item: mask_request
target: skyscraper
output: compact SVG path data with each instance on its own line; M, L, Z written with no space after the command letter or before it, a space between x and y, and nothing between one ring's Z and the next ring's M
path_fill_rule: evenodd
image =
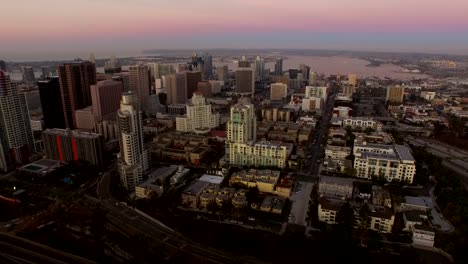
M309 85L314 86L316 85L317 81L317 73L312 70L310 70L309 73Z
M76 161L83 160L97 166L104 166L104 141L103 136L99 134L67 129L47 129L42 133L45 155L51 159L66 161Z
M242 59L238 61L238 67L241 68L250 68L250 62L244 57L246 56L242 56Z
M90 53L89 56L88 62L89 61L92 63L96 64L96 59L94 53Z
M176 72L173 66L174 65L165 64L155 63L153 64L154 70L154 78L157 79L161 79L161 78L170 74L174 74Z
M387 88L386 101L386 102L395 103L402 103L404 98L404 92L405 90L403 86L398 85L396 86L390 86Z
M176 104L185 104L187 100L187 76L184 71L183 73L179 73L175 75L175 86L172 88L176 88L174 89L172 95L174 99L176 100L171 103Z
M6 65L5 61L1 60L0 61L0 71L6 71Z
M310 68L310 67L304 64L301 64L300 66L300 70L302 74L303 80L309 80Z
M213 70L212 57L210 54L206 53L204 55L203 53L202 59L204 63L203 68L203 75L204 79L211 79L211 78L213 74Z
M115 56L112 56L109 61L106 61L104 66L104 70L106 74L111 74L120 73L121 71L121 66L118 60Z
M61 94L60 90L59 77L52 77L45 80L38 82L39 92L45 128L62 128L62 129L66 128L64 116L63 111L63 106Z
M103 81L99 81L96 85L91 85L91 91L92 105L95 122L100 122L103 120L114 120L120 105L120 100L122 96L123 91L123 87L122 83L116 81L110 80Z
M120 133L119 138L120 148L119 163L119 172L121 181L124 187L129 191L134 191L135 187L142 181L144 171L148 170L148 155L144 145L142 123L142 112L139 107L138 97L131 92L123 94L117 119Z
M237 105L231 107L230 112L230 120L227 124L227 140L230 142L241 143L245 143L256 140L256 119L254 106L248 98L242 98Z
M25 66L21 68L23 80L25 82L30 82L28 83L34 82L36 81L34 73L34 69L30 66Z
M275 64L275 75L282 75L283 73L283 60L281 58L277 58Z
M256 141L256 118L254 105L246 98L241 98L238 104L231 107L231 113L230 120L227 124L227 131L225 159L230 164L236 166L269 166L283 168L286 166L286 162L292 150L292 144L287 145L275 143L267 141Z
M349 74L348 77L348 83L354 87L358 86L357 85L357 74Z
M254 94L255 81L254 74L253 70L250 68L238 68L236 71L236 92L239 93L249 93Z
M194 92L197 90L199 81L202 81L202 73L198 71L194 72L187 72L189 71L185 72L186 76L187 88L187 98L186 96L185 100L192 98Z
M35 152L34 140L30 122L28 107L25 94L18 94L17 85L10 81L10 77L0 70L0 157L0 170L6 171L15 165L29 162L30 153L31 154Z
M284 84L280 83L272 83L270 89L270 99L273 100L282 100L287 97L288 90L288 86Z
M140 64L138 65L130 66L129 69L130 76L129 79L130 90L137 96L141 104L142 109L145 110L148 100L150 93L151 86L149 68L145 65Z
M226 82L228 79L228 65L222 65L224 66L217 67L217 79L220 81Z
M90 85L96 84L96 68L94 63L88 62L79 62L75 63L67 63L58 67L58 73L60 86L65 124L67 128L74 129L76 126L75 116L74 112L79 109L85 108L87 106L91 105Z
M177 85L176 80L176 74L172 74L165 76L166 90L166 104L168 105L175 104L175 103L177 100L176 94L177 90L176 85Z
M259 57L261 56L257 56L255 62L254 61L255 71L255 79L258 80L263 80L264 76L265 69L265 65L264 60Z

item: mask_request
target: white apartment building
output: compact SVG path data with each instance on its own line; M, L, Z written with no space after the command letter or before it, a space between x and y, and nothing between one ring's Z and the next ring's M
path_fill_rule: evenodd
M332 161L338 163L341 167L345 165L346 156L347 158L351 153L351 148L349 147L327 145L325 148L325 158Z
M134 191L136 186L140 184L143 178L143 172L148 169L148 156L147 151L144 146L143 138L142 113L139 106L138 97L133 92L123 93L120 107L117 118L120 133L119 138L120 147L119 164L119 172L122 183L128 191Z
M292 151L293 144L287 144L265 141L256 142L256 119L254 107L247 98L242 98L239 103L231 107L230 121L227 123L226 158L230 164L240 166L267 166L283 168L286 167L287 160Z
M15 167L16 164L23 164L29 162L29 156L36 151L35 148L33 133L29 116L29 110L25 94L19 93L16 83L10 81L10 76L0 70L0 171L7 171Z
M319 109L320 109L324 106L324 102L322 98L318 97L309 97L307 98L303 98L302 101L302 111L313 111Z
M413 234L412 238L413 240L413 244L433 247L434 245L435 233L433 229L433 228L421 225L415 225L413 226L412 226L411 230Z
M412 183L416 170L415 161L410 151L410 149L403 145L393 145L371 144L363 143L365 144L358 144L354 146L353 153L355 156L354 167L357 172L357 177L370 179L374 177L384 176L386 180L390 182L394 180Z
M191 103L186 105L186 115L181 117L176 117L176 130L182 132L204 133L218 126L220 122L220 118L219 113L213 113L211 104L207 103L205 97L198 93L194 93L194 94L191 100Z
M369 225L367 228L371 230L383 233L391 233L393 228L394 220L394 215L391 209L386 207L369 204L370 213L369 216ZM321 197L319 200L318 213L318 217L319 221L324 222L328 224L337 224L338 222L337 216L342 207L346 202L342 200L325 197ZM353 210L355 215L355 219L359 219L359 215L360 205L352 202L351 201L350 205Z
M318 97L323 99L324 102L326 102L328 96L327 91L327 87L308 86L306 86L305 95L306 98L314 97Z
M383 127L382 123L376 121L371 118L363 117L349 117L347 118L343 118L341 123L344 128L348 127L348 126L352 128L354 130L358 128L364 130L367 128L371 128L377 131L381 131Z

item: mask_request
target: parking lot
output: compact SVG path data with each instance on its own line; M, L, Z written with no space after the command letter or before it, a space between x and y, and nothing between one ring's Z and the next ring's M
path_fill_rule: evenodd
M308 182L297 182L291 199L292 201L292 206L290 216L288 222L294 224L306 226L307 225L306 220L310 196L314 183Z

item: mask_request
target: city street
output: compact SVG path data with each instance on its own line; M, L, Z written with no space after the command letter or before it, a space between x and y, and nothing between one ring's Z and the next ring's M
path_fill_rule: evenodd
M320 163L316 161L321 159L323 155L323 138L326 137L331 118L334 105L336 87L333 87L331 92L328 98L326 106L322 114L321 122L314 134L313 140L309 143L310 155L307 165L302 173L298 173L298 179L292 198L293 202L290 215L289 223L292 224L307 226L306 220L307 214L309 208L310 194L319 174Z

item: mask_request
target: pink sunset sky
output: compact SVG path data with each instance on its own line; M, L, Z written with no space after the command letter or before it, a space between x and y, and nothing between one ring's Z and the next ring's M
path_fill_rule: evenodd
M99 52L127 52L155 48L311 48L316 49L331 48L442 52L468 54L468 0L291 0L285 1L265 0L81 0L2 0L0 12L0 29L1 35L0 56L9 59L21 59L26 56L70 56L74 53L80 55L84 52L94 51L99 58Z

